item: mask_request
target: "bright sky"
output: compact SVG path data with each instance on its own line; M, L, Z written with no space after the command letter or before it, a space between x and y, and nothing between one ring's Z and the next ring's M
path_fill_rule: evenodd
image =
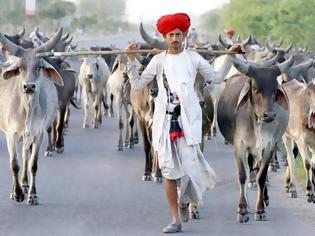
M137 23L141 21L145 23L146 22L155 21L161 16L167 14L171 14L179 12L184 12L191 16L195 15L197 21L199 16L209 10L221 7L223 4L228 2L230 0L126 0L126 11L127 19L132 22ZM195 18L192 16L192 20Z

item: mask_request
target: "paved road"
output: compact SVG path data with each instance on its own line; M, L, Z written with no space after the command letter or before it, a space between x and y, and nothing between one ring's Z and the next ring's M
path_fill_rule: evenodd
M3 134L0 139L0 235L33 235L49 236L62 235L72 236L83 235L161 235L160 231L169 221L166 199L163 190L163 186L152 182L142 182L141 177L143 173L143 156L142 145L137 145L134 150L116 151L117 135L115 119L106 117L103 126L99 129L81 129L82 111L72 111L70 128L65 139L66 145L64 154L47 158L41 155L39 162L39 168L37 184L40 201L40 206L28 206L25 202L18 203L9 199L9 193L11 189L11 174L9 170L9 163ZM207 140L205 154L207 159L217 172L219 179L216 188L205 195L203 208L201 210L201 219L188 222L184 224L185 235L283 235L292 234L314 235L315 227L315 205L306 203L303 197L296 199L289 199L281 187L281 173L271 174L270 205L267 210L269 222L255 222L252 215L249 223L243 225L236 223L236 211L238 199L238 185L235 177L236 171L232 153L232 147L223 145L222 139ZM249 191L250 204L254 208L256 191ZM302 187L300 187L300 196L302 196Z

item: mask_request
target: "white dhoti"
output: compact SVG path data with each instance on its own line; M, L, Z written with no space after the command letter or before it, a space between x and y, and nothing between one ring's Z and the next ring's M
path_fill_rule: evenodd
M216 175L214 171L206 161L200 149L199 145L188 146L184 137L177 137L175 141L171 142L169 135L170 126L170 122L166 114L163 130L164 131L160 140L159 150L157 150L158 154L159 164L163 177L167 179L176 180L178 188L178 201L182 203L194 203L200 205L202 202L202 197L204 192L214 187Z

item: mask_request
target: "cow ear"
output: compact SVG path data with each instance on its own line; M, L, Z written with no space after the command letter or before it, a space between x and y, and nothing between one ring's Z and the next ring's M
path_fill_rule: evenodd
M235 113L237 113L239 108L245 104L249 98L250 84L247 82L246 82L243 87L240 93L238 100L237 105L235 109Z
M55 68L51 65L48 62L44 61L43 70L43 72L45 76L56 84L60 86L64 86L63 80L62 78Z
M17 63L6 65L6 63L2 65L3 71L3 77L6 81L7 80L20 74L20 69Z
M281 86L278 86L275 97L275 100L283 109L288 110L289 106L288 104L288 100L285 92Z

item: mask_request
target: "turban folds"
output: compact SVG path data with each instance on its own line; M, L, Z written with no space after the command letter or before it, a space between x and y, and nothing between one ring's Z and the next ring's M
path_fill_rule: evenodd
M225 31L227 35L232 36L234 36L235 32L235 30L231 28L230 29L226 29Z
M190 19L188 15L184 13L177 13L175 14L165 15L159 18L156 25L157 26L157 30L162 34L165 35L170 32L176 29L178 29L184 33L185 32L189 29L190 25Z

